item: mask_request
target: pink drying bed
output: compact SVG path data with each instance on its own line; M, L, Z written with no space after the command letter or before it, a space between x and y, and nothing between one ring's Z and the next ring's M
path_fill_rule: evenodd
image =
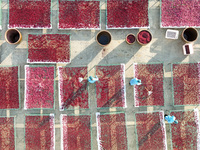
M96 74L99 79L100 80L96 82L96 90L97 106L98 108L107 107L126 107L125 85L125 66L123 65L114 65L110 66L96 66Z
M25 1L19 0L9 0L9 28L51 28L51 0L34 0L36 1L30 0L23 0Z
M44 108L52 109L54 106L54 84L55 86L54 79L55 70L54 66L47 66L49 67L43 66L30 66L26 65L25 68L25 100L24 105L25 109Z
M107 0L107 28L132 28L147 27L149 26L148 15L148 0L136 0L138 1L132 0Z
M61 29L99 29L100 27L100 2L98 1L93 0L91 1L77 0L73 1L69 0L59 0L59 23L58 28Z
M60 110L77 107L84 108L89 108L88 95L88 90L87 71L87 67L59 67L59 96L60 106Z
M160 111L161 112L157 112L147 113L148 112L140 113L136 113L135 115L136 121L137 143L138 150L167 150L166 135L164 117L164 112Z
M54 119L54 115L50 115L48 116L46 115L42 116L34 115L36 116L27 115L25 118L25 140L26 150L55 150L55 136Z
M28 37L28 58L27 62L32 63L69 63L70 61L70 35L64 34L37 34L39 35L33 34L29 34Z
M199 78L200 72L199 74L200 68L200 64L198 63L190 63L188 64L173 64L172 68L173 70L173 91L174 105L193 105L200 104L200 94L199 90L200 85Z
M14 66L16 67L0 67L0 103L1 101L0 109L15 109L19 108L19 82L18 77L19 79L18 72L18 66Z
M200 2L199 0L162 0L161 7L161 27L189 27L194 26L194 27L198 26L199 28L200 24Z
M61 146L63 150L79 150L77 149L86 150L91 150L91 117L88 115L71 116L65 115L61 115L61 141L62 145Z
M128 150L127 139L126 122L125 115L124 113L108 114L104 114L96 113L97 121L97 136L98 146L100 150Z
M178 124L171 124L172 145L174 150L198 150L200 147L200 139L199 133L200 135L199 126L199 113L198 109L194 109L194 110L187 111L181 110L183 111L175 111L170 113L170 115L174 115L178 121Z
M3 150L15 150L15 136L14 121L14 117L0 117L0 149Z
M135 85L134 88L135 106L135 107L144 106L164 106L164 96L163 83L164 77L163 79L164 73L163 68L163 64L134 64L134 73L135 77L141 80L142 84L140 85Z

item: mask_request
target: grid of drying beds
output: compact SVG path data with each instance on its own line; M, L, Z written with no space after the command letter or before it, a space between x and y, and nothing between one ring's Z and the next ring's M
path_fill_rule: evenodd
M128 122L126 118L127 113L121 112L103 113L97 112L95 119L90 116L92 115L82 114L60 114L60 125L61 141L60 139L61 149L85 149L89 150L94 148L94 140L97 138L97 143L98 149L119 149L128 150L127 127ZM135 113L134 118L135 134L136 142L136 146L138 150L149 149L162 149L167 150L167 141L166 130L163 111L155 111L151 112L141 112ZM25 114L24 131L24 144L26 149L50 149L55 150L55 118L54 114ZM179 120L179 124L170 124L170 139L171 144L168 150L171 146L174 150L176 148L183 149L198 149L199 145L199 135L200 131L199 124L199 109L194 109L192 110L182 110L170 111L170 114L175 116ZM0 138L1 142L0 149L8 149L14 150L16 146L16 130L15 117L9 116L11 117L0 117L0 131L1 135ZM97 130L96 138L92 137L92 130ZM91 124L93 119L96 121L95 126Z
M58 93L59 107L60 111L75 109L90 109L90 99L89 95L90 87L87 79L89 72L87 66L71 67L61 66L56 68L54 65L25 65L24 69L25 71L25 76L24 95L24 109L55 109L55 99L56 101L55 89L57 89L55 82L58 80ZM125 64L120 64L118 65L98 65L94 67L95 73L99 79L95 84L95 96L97 108L127 108L126 99L125 68ZM137 78L141 80L143 84L133 86L134 104L135 107L150 106L165 106L164 85L164 67L163 63L140 63L142 64L133 63L133 78ZM199 91L200 84L199 80L200 72L200 63L174 63L172 66L172 87L173 105L176 106L199 105L200 94ZM0 109L17 109L21 108L20 81L19 71L20 67L16 66L0 66L0 91L2 104ZM127 86L133 87L127 84ZM57 73L58 79L56 76Z
M56 15L58 19L57 28L60 29L100 29L101 12L103 3L99 0L83 0L79 1L71 0L57 0L57 13ZM137 0L139 1L132 0L126 1L128 0L107 0L105 4L106 8L106 29L124 29L145 28L149 28L149 11L152 7L152 1L146 0ZM31 1L9 0L9 6L8 10L9 12L8 22L9 20L8 27L11 28L26 28L33 29L52 28L52 20L53 3L51 0ZM167 0L160 0L160 28L184 28L189 26L192 27L200 27L199 15L198 13L200 9L199 5L200 3L199 1L179 0L175 0L171 1Z
M83 0L79 1L63 0L58 0L57 3L58 7L57 8L57 28L62 30L65 29L101 29L101 6L103 3L99 0ZM8 28L37 29L41 29L45 28L50 29L52 28L52 7L53 3L51 0L31 1L9 0L9 6L8 10L9 12L9 16L8 21L9 19ZM148 14L148 0L143 0L135 2L136 1L129 1L123 0L119 1L111 0L107 0L106 3L107 9L106 7L107 12L106 19L107 17L106 26L108 28L115 29L149 27ZM17 6L20 5L20 7Z

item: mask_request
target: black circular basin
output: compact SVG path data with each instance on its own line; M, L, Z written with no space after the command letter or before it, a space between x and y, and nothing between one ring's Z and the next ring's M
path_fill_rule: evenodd
M198 36L198 31L196 29L189 27L191 28L187 28L183 30L182 35L183 40L187 42L193 42L197 40Z
M107 31L100 31L97 35L96 39L98 44L102 46L104 46L108 45L111 41L111 34Z
M6 41L11 44L16 44L20 42L22 37L20 32L16 29L10 29L6 31L5 36Z

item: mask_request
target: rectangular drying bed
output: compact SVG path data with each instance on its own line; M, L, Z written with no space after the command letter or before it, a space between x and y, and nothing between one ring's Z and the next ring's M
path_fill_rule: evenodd
M199 105L200 103L200 71L200 64L198 63L175 63L173 64L172 65L172 74L173 72L172 80L173 102L174 106L193 105Z
M127 138L126 121L125 113L121 112L109 113L98 113L100 112L96 113L97 129L97 135L98 149L101 150L117 150L115 149L124 150L128 150Z
M3 150L14 150L16 149L15 144L15 128L14 124L15 126L14 119L16 118L12 117L0 117L0 149Z
M166 135L164 117L164 112L162 111L158 111L160 112L140 112L135 114L136 127L137 143L137 149L140 150L167 150Z
M61 149L64 150L76 150L80 149L89 150L91 149L91 119L90 115L61 115Z
M60 110L69 109L73 109L79 107L77 108L84 109L88 109L89 107L88 94L88 90L87 71L87 67L59 67L58 71L59 73L59 100Z
M170 128L172 140L172 149L185 149L189 150L190 149L194 149L199 150L200 148L200 137L199 118L199 113L198 109L195 109L191 110L187 110L171 111L170 116L174 115L178 121L178 124L171 124L171 128Z
M30 63L69 63L70 61L70 35L68 34L29 34L28 37L28 57L27 62Z
M1 101L0 109L18 109L20 104L20 89L19 72L19 67L17 66L9 66L11 67L5 66L1 66L0 69L0 103Z
M126 102L125 83L125 65L123 64L120 65L116 65L102 66L96 66L96 74L99 79L100 80L95 83L96 85L96 90L97 106L98 108L113 107L126 107Z
M59 19L58 28L61 29L100 29L100 1L98 0L80 0L76 1L68 0L58 0L59 4Z
M41 66L35 65L26 65L25 68L25 92L24 109L52 109L54 108L55 90L54 92L55 86L55 79L54 81L55 75L55 67L53 66L45 66L39 65Z
M41 149L50 150L55 150L55 128L54 115L52 114L48 115L26 115L25 118L25 149L32 149L37 150Z
M106 28L109 29L120 29L141 28L147 28L149 27L148 10L148 0L107 0L107 21Z
M164 91L163 87L164 73L163 64L161 63L143 64L135 64L137 63L133 64L134 68L134 78L140 79L142 84L140 85L135 85L134 87L134 91L135 107L144 106L164 106Z
M161 8L160 6L161 12L161 27L166 28L184 28L189 26L190 27L200 27L200 5L200 1L198 0L161 0Z
M51 21L51 0L9 0L9 23L8 27L11 28L26 28L31 29L29 28L37 29L48 28L52 28Z

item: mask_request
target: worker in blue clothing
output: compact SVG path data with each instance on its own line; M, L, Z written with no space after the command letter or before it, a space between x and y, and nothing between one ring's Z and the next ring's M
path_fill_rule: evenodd
M89 84L90 83L94 83L99 80L97 76L93 77L91 75L88 79Z
M173 123L178 124L178 120L174 120L177 118L174 116L166 115L166 113L164 117L167 122L172 124Z
M128 83L131 85L141 85L142 83L140 82L142 81L136 78L133 79L130 79L132 80Z

